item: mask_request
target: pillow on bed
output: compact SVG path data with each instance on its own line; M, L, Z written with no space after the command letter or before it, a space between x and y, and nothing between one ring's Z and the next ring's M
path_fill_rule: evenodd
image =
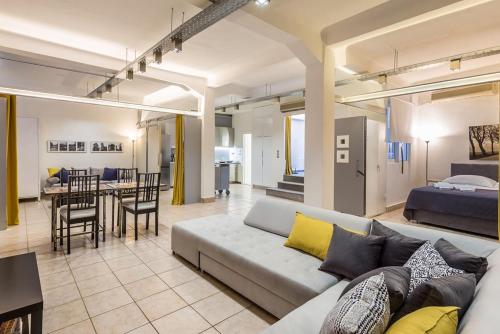
M448 178L442 181L444 182L452 184L460 184L473 185L477 186L493 188L497 186L497 182L494 180L483 176L475 175L457 175Z

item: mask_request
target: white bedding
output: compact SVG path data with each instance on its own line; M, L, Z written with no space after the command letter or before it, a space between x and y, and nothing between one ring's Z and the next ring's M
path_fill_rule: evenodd
M446 189L450 190L454 189L462 191L476 191L477 189L486 190L498 191L499 189L499 185L498 181L493 187L487 187L475 185L467 184L453 184L446 182L442 181L444 182L438 182L433 184L434 189L435 188L442 189Z

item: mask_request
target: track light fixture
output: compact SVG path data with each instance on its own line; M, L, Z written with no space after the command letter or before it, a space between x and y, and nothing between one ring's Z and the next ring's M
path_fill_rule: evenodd
M163 49L159 48L157 49L153 52L154 60L157 64L161 64L162 62L162 50Z
M387 84L387 75L379 75L377 79L378 83L382 85Z
M133 80L134 76L134 72L132 68L130 68L129 70L128 68L126 75L126 79L130 81L131 80Z
M174 47L174 49L173 50L178 53L182 52L182 39L180 38L175 38L172 40Z
M96 94L97 98L102 98L102 91L98 90L97 89Z
M270 4L270 0L255 0L255 3L259 6L266 6Z
M110 84L106 84L105 87L105 92L107 93L111 93L112 91L112 85Z
M461 68L461 60L459 57L458 59L454 59L450 61L450 70L453 71L459 71Z
M146 68L147 66L146 61L147 60L143 59L139 62L139 72L144 73L146 72Z

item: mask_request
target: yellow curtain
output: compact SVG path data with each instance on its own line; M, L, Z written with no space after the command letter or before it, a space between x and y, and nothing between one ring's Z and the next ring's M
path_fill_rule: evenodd
M6 202L7 224L8 226L17 225L19 224L19 211L18 188L17 157L17 135L16 112L16 96L0 94L0 97L7 99L6 122L6 170L7 174L6 187Z
M290 175L293 174L291 156L291 116L286 116L285 121L285 160L286 164L285 173L286 175Z
M176 115L176 133L175 137L176 145L176 152L174 168L174 185L172 201L172 205L184 205L184 140L184 136L183 115Z

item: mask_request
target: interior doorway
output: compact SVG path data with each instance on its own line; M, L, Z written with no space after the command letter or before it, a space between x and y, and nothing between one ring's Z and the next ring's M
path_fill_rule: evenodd
M242 183L245 184L250 185L252 184L252 180L251 176L252 172L251 165L252 167L252 134L243 134L243 158L242 156L243 174Z
M304 170L304 161L305 139L305 114L298 114L292 116L291 129L291 146L292 168L294 174L303 174Z

